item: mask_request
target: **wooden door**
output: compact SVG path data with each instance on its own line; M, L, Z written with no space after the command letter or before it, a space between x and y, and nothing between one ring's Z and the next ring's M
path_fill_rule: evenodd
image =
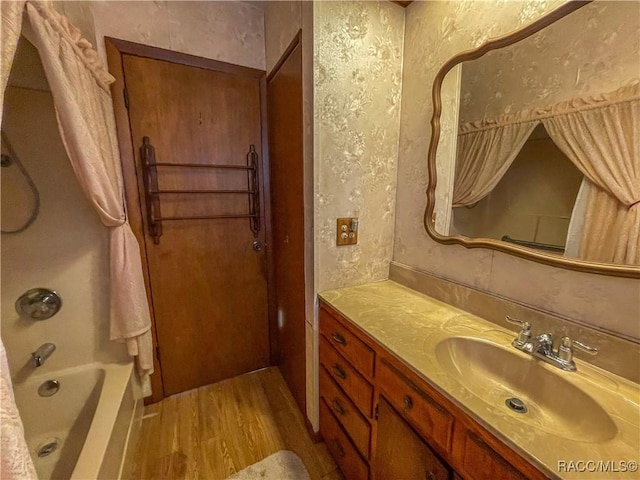
M379 480L397 479L410 480L448 480L451 476L451 471L433 452L383 397L380 397L378 414L377 437L377 443L373 465L374 469L374 479Z
M152 305L154 313L164 392L169 395L267 366L269 362L269 337L267 305L267 278L265 249L253 249L264 245L264 227L255 238L248 218L236 218L163 221L158 245L149 234L149 220L139 148L144 137L148 137L158 163L225 165L246 166L250 145L254 145L261 161L261 120L260 79L132 55L122 55L131 134L134 151ZM175 167L157 167L158 189L171 192L158 195L161 217L173 217L248 214L249 207L248 182L248 170ZM241 193L174 193L182 190L227 190Z
M302 50L299 41L296 47L290 48L269 78L267 86L272 219L273 223L274 268L278 325L278 365L301 411L306 412L305 321L304 231L303 154L302 67Z

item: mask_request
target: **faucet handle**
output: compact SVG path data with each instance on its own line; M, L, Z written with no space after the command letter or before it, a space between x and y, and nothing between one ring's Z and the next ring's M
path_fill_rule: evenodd
M512 317L506 314L505 318L508 322L517 325L521 326L521 331L520 331L516 340L514 340L514 344L521 346L527 342L531 339L531 325L529 322L520 320Z
M523 330L527 330L527 331L531 329L531 325L529 322L514 318L506 314L505 318L508 322L514 324L519 325L522 329Z
M591 355L595 355L599 352L598 348L587 345L580 341L570 339L567 335L561 339L561 345L567 347L573 347L577 348L582 351Z
M595 355L599 352L598 348L589 346L577 340L572 340L569 336L565 336L561 338L561 339L557 354L560 359L566 362L573 362L573 348L576 348L582 351L591 355Z

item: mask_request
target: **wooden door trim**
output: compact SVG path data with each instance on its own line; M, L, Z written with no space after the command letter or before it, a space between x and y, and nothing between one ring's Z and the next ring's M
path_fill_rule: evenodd
M111 44L121 54L125 54L165 61L178 64L226 73L257 78L261 78L265 75L265 71L249 67L224 62L165 49L109 37L105 37L105 44Z
M280 58L274 66L271 71L267 76L267 83L269 83L278 72L282 66L286 61L297 46L301 43L302 39L302 30L298 30L298 32L286 49Z
M266 253L268 309L269 332L278 325L272 308L274 296L273 281L274 276L271 246L272 237L267 124L266 99L266 72L256 69L145 45L105 36L105 43L109 73L114 76L115 80L110 87L113 103L119 151L121 159L127 216L129 222L140 246L144 280L152 318L152 328L154 352L154 373L151 377L152 395L144 399L145 404L155 403L166 397L162 377L162 366L157 354L158 343L150 284L149 262L147 256L147 239L142 216L143 206L139 191L137 174L135 166L135 147L132 136L128 110L125 104L125 81L123 55L131 55L246 77L259 79L262 162L262 209L264 213L265 240L267 245ZM269 356L273 363L273 350Z
M262 204L264 207L264 213L267 273L267 290L269 327L270 361L271 365L277 365L279 350L276 302L275 279L273 248L273 235L272 220L271 197L270 164L268 133L267 94L267 87L266 72L263 72L260 82L260 97L261 119L262 135L261 139L262 157L262 174L263 178L262 189Z
M161 367L157 354L157 336L150 283L145 234L141 212L142 208L141 200L139 195L133 141L131 135L128 111L125 104L124 97L125 82L122 54L115 45L105 38L108 68L110 73L114 76L115 82L110 86L115 118L119 152L120 153L127 214L127 218L139 244L141 252L142 267L147 297L151 314L152 328L154 374L150 375L152 391L152 395L144 399L145 404L158 402L164 398L164 391Z

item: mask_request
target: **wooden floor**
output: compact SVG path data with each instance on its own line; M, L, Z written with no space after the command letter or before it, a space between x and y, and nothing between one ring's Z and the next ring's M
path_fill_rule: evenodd
M158 403L145 407L140 436L134 459L132 479L222 479L280 450L294 451L304 463L312 479L333 480L342 478L324 443L314 444L305 427L303 418L278 369L272 367L169 397Z

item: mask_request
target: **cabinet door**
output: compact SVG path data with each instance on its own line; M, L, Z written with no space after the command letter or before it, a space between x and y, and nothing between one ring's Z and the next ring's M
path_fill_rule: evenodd
M377 432L377 446L374 459L374 479L379 480L399 479L408 480L447 480L452 477L450 470L433 452L384 398L380 396Z
M476 434L471 431L466 429L462 424L457 424L454 436L454 456L459 459L456 464L456 468L461 470L465 477L470 480L482 480L488 478L495 480L526 480L527 477L523 475L504 459Z

